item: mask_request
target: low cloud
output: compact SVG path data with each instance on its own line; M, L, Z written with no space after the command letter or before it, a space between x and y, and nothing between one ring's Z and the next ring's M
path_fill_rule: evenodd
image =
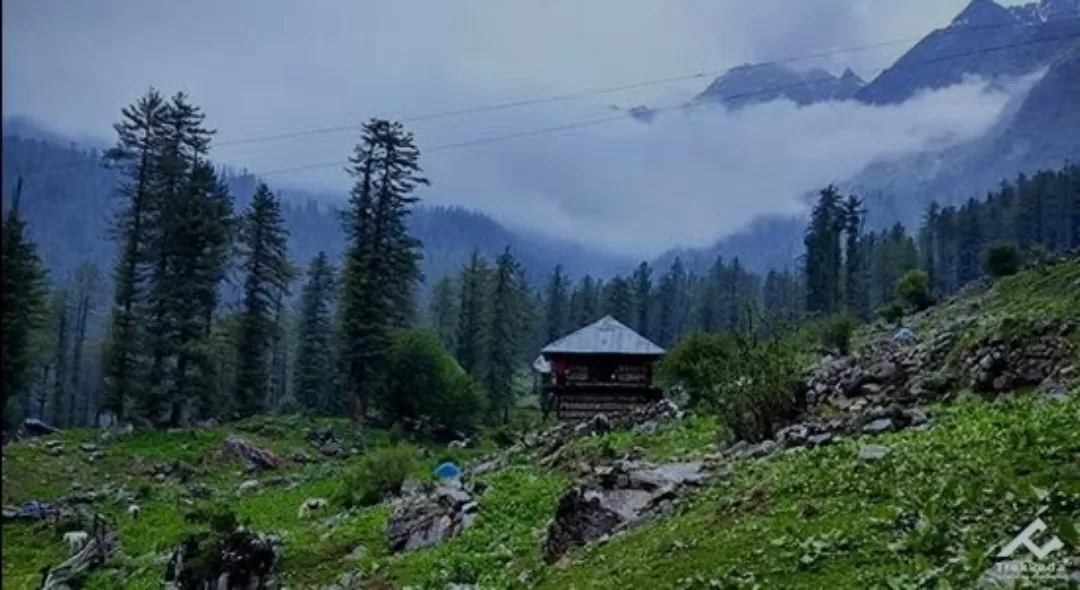
M929 149L940 149L977 138L998 121L1009 102L1029 89L1037 77L1033 75L1005 86L991 86L975 79L943 90L925 92L898 106L871 106L850 102L830 102L802 108L783 100L729 112L720 106L664 113L649 125L626 121L455 151L430 154L425 165L434 183L428 197L433 202L461 202L489 211L505 222L635 255L651 255L674 245L703 246L739 228L760 214L801 212L800 194L849 178L875 160L897 158ZM535 126L567 122L566 111L561 108L562 118L536 117Z

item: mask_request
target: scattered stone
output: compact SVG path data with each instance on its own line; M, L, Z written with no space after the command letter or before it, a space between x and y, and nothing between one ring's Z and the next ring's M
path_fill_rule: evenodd
M242 459L250 462L263 469L276 469L280 466L281 462L280 458L275 454L271 452L255 446L241 438L234 435L230 435L223 442L224 449Z
M311 457L306 453L302 451L298 450L292 454L292 459L295 463L302 464L311 462Z
M186 490L189 496L194 499L206 499L213 496L213 490L204 484L198 483L192 483L187 486Z
M98 450L97 445L90 443L84 443L80 445L80 449L86 452L91 453Z
M318 450L322 454L329 457L336 457L342 454L343 449L338 441L334 440L329 440L320 446Z
M48 451L50 455L55 456L59 456L63 454L64 448L64 444L59 444L57 445L48 447Z
M56 428L38 419L30 418L26 418L22 423L20 431L20 438L29 438L53 434L57 432Z
M259 488L260 484L258 480L251 479L253 480L247 480L241 483L238 487L236 491L237 496L242 496L251 493L255 491Z
M858 457L861 460L873 460L882 459L892 451L889 447L880 445L862 445L859 450Z
M214 428L218 426L218 421L214 418L210 418L208 419L195 422L195 427L203 429L210 428Z
M879 418L862 427L862 433L875 434L886 432L891 430L895 427L891 418Z
M357 545L351 552L344 557L345 560L350 561L358 561L362 559L367 552L366 548L362 545Z
M359 570L343 574L336 582L324 587L323 590L362 590L363 586L362 579L362 572Z

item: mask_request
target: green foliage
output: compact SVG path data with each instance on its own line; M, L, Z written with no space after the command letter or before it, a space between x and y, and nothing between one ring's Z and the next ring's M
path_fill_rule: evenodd
M288 232L284 227L278 199L265 184L259 184L240 226L241 270L245 273L244 282L243 310L240 317L240 331L237 351L238 365L234 403L238 416L247 417L263 411L266 406L266 395L270 380L270 350L275 327L274 309L279 308L282 297L287 294L288 284L291 278L287 257Z
M986 271L992 278L999 278L1012 275L1020 270L1021 262L1021 255L1018 247L1014 242L1004 241L999 241L987 247L985 254L985 265Z
M766 438L801 406L801 366L796 345L788 337L760 340L751 334L741 333L712 334L692 332L664 357L660 367L668 378L685 388L691 406L717 413L735 438L756 441Z
M840 314L826 319L821 328L820 338L822 346L827 350L834 351L841 356L847 356L850 352L852 335L859 323L857 318L849 314Z
M347 509L374 505L389 497L399 494L406 479L414 470L419 450L411 445L402 444L369 452L363 456L358 466L346 472L334 497L334 501Z
M307 282L302 289L298 322L298 346L294 372L294 395L304 410L327 413L331 411L332 380L327 378L334 370L331 346L333 328L332 323L336 281L334 268L325 252L320 252L309 265Z
M35 246L25 235L25 223L19 213L19 200L22 183L20 178L16 186L12 203L3 220L2 253L2 272L3 330L0 372L3 380L3 399L6 430L19 418L18 399L26 394L32 367L31 348L31 336L41 323L45 302L45 274Z
M918 269L908 271L902 276L896 287L896 294L899 299L916 310L921 311L933 305L933 299L930 293L929 278L925 271Z
M496 261L491 294L492 304L491 322L489 326L487 370L484 381L490 400L491 417L496 420L507 421L517 393L514 386L514 376L521 359L522 337L525 326L522 320L524 307L527 303L519 282L520 266L507 247Z
M893 324L897 323L905 316L906 312L904 304L900 300L895 300L882 307L878 311L878 315L885 321Z
M406 222L412 208L418 200L412 193L419 186L428 184L419 164L420 155L412 135L399 123L373 118L363 125L361 137L350 160L349 173L356 179L343 220L348 246L343 267L340 315L342 322L339 356L352 419L358 426L365 418L370 395L388 375L386 357L391 331L402 326L413 311L413 289L419 274L420 242L409 234Z
M487 261L478 251L474 251L469 263L462 271L459 282L461 286L460 291L459 313L455 355L462 368L475 378L483 378L488 372L488 357L490 350L491 299L489 289L491 270Z
M408 421L413 424L425 424L428 431L420 434L442 437L453 436L456 431L471 431L476 427L482 417L486 402L483 391L474 379L465 372L442 346L434 333L421 329L408 329L393 333L388 353L386 388L378 403L388 421Z

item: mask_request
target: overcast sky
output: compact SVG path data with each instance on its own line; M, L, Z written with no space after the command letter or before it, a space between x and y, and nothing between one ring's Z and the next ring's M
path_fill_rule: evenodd
M168 94L183 89L205 110L221 141L358 123L371 116L404 117L723 69L731 66L920 36L949 22L968 0L396 0L389 2L370 0L3 0L3 114L25 114L60 131L109 138L120 108L153 84ZM678 245L704 245L761 213L795 211L797 193L855 172L872 157L902 154L935 142L978 135L992 123L1007 97L972 85L918 98L913 104L887 110L836 104L797 110L781 103L730 116L720 112L664 117L648 127L630 120L463 149L431 152L422 161L433 183L428 201L480 208L507 222L641 256ZM669 106L685 102L711 81L704 78L569 101L412 123L422 151L439 145L609 116L611 104ZM215 159L259 172L344 160L357 134L348 131L219 147ZM824 58L817 63L838 72L847 64L868 79L910 47L911 42ZM266 176L269 183L343 191L349 180L337 165Z

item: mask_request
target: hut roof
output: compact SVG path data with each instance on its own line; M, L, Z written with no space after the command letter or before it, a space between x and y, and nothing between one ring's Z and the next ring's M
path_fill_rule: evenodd
M540 351L542 355L557 354L604 354L658 356L663 354L664 350L609 315L548 345Z

